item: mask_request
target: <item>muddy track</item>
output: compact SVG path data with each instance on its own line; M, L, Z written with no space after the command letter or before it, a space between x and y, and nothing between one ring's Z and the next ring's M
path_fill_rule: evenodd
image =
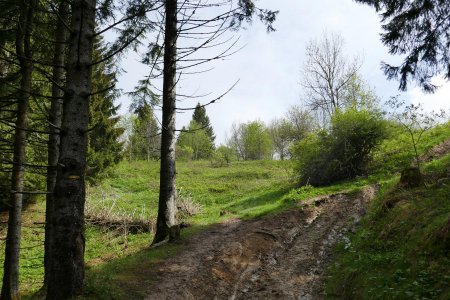
M365 212L368 202L373 198L376 188L370 187L359 193L351 195L343 193L312 199L282 213L248 221L232 220L215 226L196 235L186 242L186 246L180 254L163 262L147 275L153 278L148 290L146 299L300 299L320 299L324 297L323 286L323 275L330 261L331 252L336 242L345 240L346 231L351 230Z

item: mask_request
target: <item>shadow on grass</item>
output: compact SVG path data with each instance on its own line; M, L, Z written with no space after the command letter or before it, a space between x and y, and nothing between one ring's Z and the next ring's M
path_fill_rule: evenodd
M283 200L283 196L289 193L292 189L292 187L286 186L281 186L283 187L273 188L269 190L263 191L257 195L248 197L245 197L226 206L224 208L242 218L248 219L246 218L260 217L267 214L276 213L287 208L292 207L293 204Z
M91 267L87 270L86 279L86 291L84 295L81 299L143 299L149 291L150 286L152 285L158 272L159 264L168 258L175 256L184 249L193 235L198 234L207 234L207 230L219 226L228 226L224 223L216 223L209 225L195 225L182 231L182 242L178 244L166 244L156 248L152 248L148 247L128 256L118 258L103 264ZM230 205L225 208L239 217L247 219L254 217L258 217L272 213L276 213L293 206L293 204L282 200L284 195L289 192L291 188L285 186L269 190L263 191L257 196L244 198ZM219 215L215 221L215 223L225 219L219 219Z
M120 258L105 264L92 267L87 270L85 293L81 299L144 299L146 291L145 287L150 285L153 278L148 274L158 262L169 256L175 255L178 250L179 246L170 244L159 248L153 249L144 249L132 255ZM140 286L136 286L136 282L140 282Z
M261 190L257 195L235 200L232 204L221 207L233 213L222 217L218 214L208 220L208 224L204 225L196 224L182 231L182 241L178 244L167 244L154 248L144 246L135 252L119 257L111 258L107 261L102 261L86 268L85 293L76 299L144 299L151 287L158 278L158 269L163 261L178 254L187 248L189 243L196 239L195 235L199 234L207 236L209 230L216 230L218 226L229 226L224 221L228 218L238 217L248 219L278 212L293 206L293 202L283 200L283 196L292 189L286 185L268 189ZM148 246L153 236L144 233L140 240L148 239ZM44 299L36 294L24 298L29 299ZM102 256L108 257L108 248L105 244L105 251Z
M157 268L161 262L168 258L175 256L182 250L189 240L189 237L198 232L205 230L211 226L204 226L198 225L187 229L182 232L182 241L178 243L169 243L153 248L149 246L135 253L109 261L109 262L87 268L86 274L85 291L83 296L76 299L144 299L153 283L158 272ZM149 244L153 237L148 235Z

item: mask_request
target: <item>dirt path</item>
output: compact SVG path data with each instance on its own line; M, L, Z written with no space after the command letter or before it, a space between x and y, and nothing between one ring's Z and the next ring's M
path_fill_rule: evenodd
M328 264L333 246L337 241L345 240L344 234L353 227L364 213L368 203L375 193L375 188L371 187L355 195L339 194L310 200L282 213L248 221L232 220L226 223L217 225L191 238L182 253L161 263L149 274L154 279L148 288L147 299L312 299L323 299L322 278Z

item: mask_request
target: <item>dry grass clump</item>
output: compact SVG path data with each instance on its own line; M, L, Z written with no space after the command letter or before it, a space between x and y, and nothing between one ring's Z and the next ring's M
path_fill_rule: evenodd
M98 202L90 201L89 197L85 207L85 219L87 223L101 227L110 230L119 230L124 232L133 234L145 232L154 232L155 220L149 217L145 205L140 208L136 208L131 212L117 207L118 197L113 195L108 198L102 191L102 199Z
M179 223L181 223L186 222L189 218L202 212L203 208L204 207L200 204L194 201L191 195L187 193L183 192L184 191L180 188L177 192L176 202L177 212L177 219Z

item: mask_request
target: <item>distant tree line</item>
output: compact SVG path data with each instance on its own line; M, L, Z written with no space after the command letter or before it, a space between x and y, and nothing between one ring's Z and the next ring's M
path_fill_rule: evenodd
M289 157L297 162L299 180L303 183L323 184L364 174L372 150L385 135L374 95L358 74L358 63L341 64L339 39L329 38L323 43L311 43L307 51L310 59L306 64L304 85L308 110L296 108L268 126L258 121L235 125L227 145L215 146L213 129L202 104L195 108L178 107L178 100L187 96L177 94L177 83L182 75L205 71L201 69L192 69L231 54L233 46L211 57L199 55L199 51L226 44L225 34L236 30L256 17L271 31L277 12L258 8L252 0L200 2L169 0L164 1L52 0L42 2L34 0L5 0L0 3L0 185L4 205L8 210L8 223L5 247L1 299L20 299L19 270L23 200L27 197L41 194L46 196L44 278L43 291L48 299L72 299L82 294L85 274L84 210L87 181L101 177L125 155L131 159L161 159L160 184L156 232L153 243L180 238L175 212L176 182L175 153L178 132L178 147L189 153L189 159L222 158L228 162L233 157L249 160L273 158L274 151L281 160ZM409 78L415 80L428 92L436 89L429 80L440 73L448 80L450 74L448 50L449 2L440 0L424 1L357 0L374 6L381 14L386 32L381 38L391 51L406 56L399 67L384 65L387 77L400 79L400 89L406 89ZM116 115L118 107L114 103L119 91L115 87L118 59L129 49L138 49L147 33L154 33L154 41L148 43L142 61L152 69L136 91L136 104L129 119L121 122ZM177 110L195 110L193 119L188 128L177 130L175 121ZM107 45L102 42L101 36L114 28L118 38ZM152 95L152 83L162 78L161 95ZM154 118L153 108L156 104L162 111L161 124ZM178 43L183 38L201 45ZM215 17L211 17L220 7L225 11ZM322 62L331 64L322 70ZM127 139L119 140L124 132Z

